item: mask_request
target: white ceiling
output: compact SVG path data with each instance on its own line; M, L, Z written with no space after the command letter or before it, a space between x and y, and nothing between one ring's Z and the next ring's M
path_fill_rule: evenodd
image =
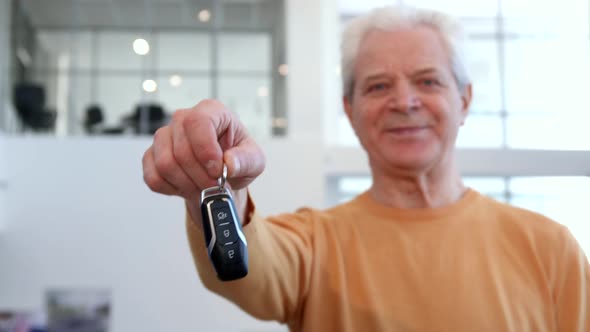
M223 26L229 25L248 26L256 27L262 23L268 23L269 19L260 18L268 14L269 7L276 7L280 0L21 0L22 7L28 14L34 26L44 28L73 28L86 27L109 28L194 28L201 27L205 28L212 24L213 19L218 19L219 24ZM207 23L200 22L197 18L198 12L205 9L212 12L212 21Z

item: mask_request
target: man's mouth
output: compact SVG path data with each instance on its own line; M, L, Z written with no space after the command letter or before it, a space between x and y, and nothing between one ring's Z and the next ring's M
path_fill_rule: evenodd
M401 127L396 127L388 129L387 131L393 133L397 135L413 135L419 133L424 130L428 129L428 126L399 126Z

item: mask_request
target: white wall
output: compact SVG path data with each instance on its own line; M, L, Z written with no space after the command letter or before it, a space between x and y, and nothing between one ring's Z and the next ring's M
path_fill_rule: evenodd
M338 77L334 73L334 63L332 56L334 43L338 36L333 34L333 24L337 23L338 17L336 0L287 0L286 5L288 52L287 61L289 65L289 73L287 77L288 91L288 98L289 136L295 139L313 139L322 140L325 106L330 105L338 105L331 99L337 96ZM327 84L331 79L333 84Z
M6 138L7 178L9 185L6 198L6 227L0 235L0 308L42 309L44 291L50 288L94 287L111 289L113 298L112 332L143 331L285 331L276 324L258 322L226 301L206 291L200 284L191 259L184 230L184 207L181 199L154 194L142 183L141 158L151 139L60 139L30 138ZM268 169L252 188L258 207L265 213L283 212L304 205L321 207L324 197L321 152L315 143L297 144L284 141L262 144L268 159Z
M7 183L6 168L7 160L5 154L5 139L4 135L0 132L0 238L1 240L1 235L5 227L6 221L6 204L5 204L7 193Z

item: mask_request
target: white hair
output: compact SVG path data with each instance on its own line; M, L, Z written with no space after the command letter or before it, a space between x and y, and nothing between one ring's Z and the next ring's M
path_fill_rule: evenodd
M461 91L471 82L464 61L464 51L463 46L464 40L463 29L459 22L447 14L438 11L413 7L406 5L394 5L375 9L366 14L353 19L347 26L342 34L341 52L342 56L341 61L343 92L344 96L352 96L354 84L354 68L360 45L367 33L375 29L389 31L404 28L409 28L419 26L426 26L432 28L439 33L448 52L454 77Z

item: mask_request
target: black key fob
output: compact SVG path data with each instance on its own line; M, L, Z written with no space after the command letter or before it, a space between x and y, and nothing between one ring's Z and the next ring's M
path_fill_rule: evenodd
M201 194L201 210L205 241L210 259L217 273L218 278L223 281L229 281L245 277L248 272L248 259L247 242L242 230L241 224L230 191L225 188L225 175L228 173L224 167L224 174L223 179L220 179L220 185L203 190Z

